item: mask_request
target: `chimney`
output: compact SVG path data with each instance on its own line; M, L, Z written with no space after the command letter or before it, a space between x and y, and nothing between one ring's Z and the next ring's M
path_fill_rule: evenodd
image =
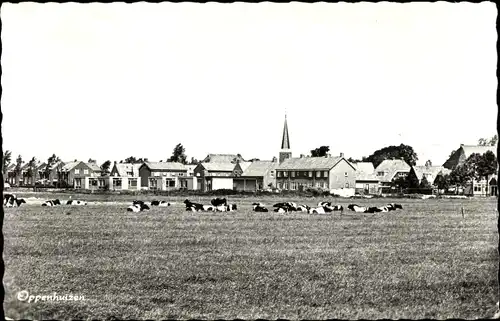
M277 162L277 158L275 157L273 157L272 162Z
M340 157L344 157L344 153L341 152L340 155Z
M460 147L463 147L464 146L463 142L461 145L460 143Z
M148 158L144 158L144 162L148 162Z
M305 155L304 154L300 154L300 158L304 158Z

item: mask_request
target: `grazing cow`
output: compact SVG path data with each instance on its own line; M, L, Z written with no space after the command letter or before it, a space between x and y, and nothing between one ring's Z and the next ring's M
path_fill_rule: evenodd
M256 212L268 212L268 209L263 205L265 204L259 203L254 203L252 204L253 206L253 210Z
M15 202L16 206L18 207L22 206L20 205L27 202L25 200L21 198L22 199L16 199Z
M184 202L187 210L192 210L189 208L193 208L195 209L191 211L200 211L204 210L203 205L198 203L191 203L187 198Z
M6 205L10 203L11 205L13 204L15 199L17 199L17 197L13 194L4 194L3 197L3 205Z
M309 206L303 204L299 204L297 207L297 211L304 212L308 212L310 208Z
M322 206L315 208L310 208L308 211L309 214L326 214L324 207L320 207Z
M346 207L352 211L357 212L362 212L360 213L367 212L365 211L369 208L358 206L360 205L353 204L351 204Z
M172 204L166 201L162 201L154 200L151 202L151 206L167 207L171 205Z
M67 205L87 205L87 202L78 200L68 200L66 204Z
M127 211L135 212L139 212L151 209L149 207L149 206L143 203L137 203L132 205L127 208Z
M220 205L227 205L227 201L226 198L216 198L211 200L211 204L216 207Z
M54 200L49 200L43 203L42 206L52 206L61 205L60 201L58 200L60 199L56 199Z
M381 212L382 210L376 207L370 207L366 209L365 212L366 213L372 213Z
M134 205L141 204L145 204L145 202L140 200L135 200L131 203Z

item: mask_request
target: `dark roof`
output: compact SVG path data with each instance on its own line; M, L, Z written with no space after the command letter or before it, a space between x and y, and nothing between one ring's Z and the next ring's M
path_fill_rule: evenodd
M287 119L285 114L285 119L283 133L281 148L281 149L285 150L290 149L289 135L288 132Z

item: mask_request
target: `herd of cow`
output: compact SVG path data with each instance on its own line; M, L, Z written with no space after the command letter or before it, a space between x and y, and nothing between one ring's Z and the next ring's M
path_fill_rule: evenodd
M274 212L280 213L297 212L303 212L311 214L325 214L338 211L342 214L344 210L343 205L334 205L330 202L323 201L318 203L317 207L311 207L307 205L290 202L282 202L273 205ZM207 212L231 212L237 210L237 204L229 204L225 198L216 198L211 200L211 205L206 205L192 202L187 199L184 202L187 211L198 212L202 211ZM365 207L355 204L351 204L347 206L349 210L360 213L370 213L387 212L404 208L399 204L390 203L385 206L375 207ZM23 199L19 198L12 194L4 194L3 205L7 207L18 207L27 202ZM127 208L127 211L136 212L148 211L150 208L144 201L136 200ZM263 203L252 203L253 211L258 212L270 212ZM167 207L175 204L162 200L152 200L150 206ZM41 206L54 206L61 205L61 201L58 199L44 201ZM68 200L65 205L87 205L87 201L75 200Z
M297 204L293 202L281 202L273 205L274 211L279 213L296 212L306 212L310 214L323 214L330 213L334 211L340 211L341 215L343 213L344 209L342 205L334 205L330 202L319 202L317 207L311 207L307 205L301 204ZM387 212L403 208L402 205L392 203L385 206L377 207L363 207L356 204L351 204L347 206L349 210L360 213L368 213ZM260 203L253 203L253 210L257 212L267 212L269 211L264 204Z

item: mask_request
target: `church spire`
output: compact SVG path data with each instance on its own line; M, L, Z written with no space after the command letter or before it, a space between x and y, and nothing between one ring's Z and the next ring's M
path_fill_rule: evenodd
M286 150L290 149L289 135L288 132L287 119L286 112L285 115L285 119L283 133L281 148L282 150Z

